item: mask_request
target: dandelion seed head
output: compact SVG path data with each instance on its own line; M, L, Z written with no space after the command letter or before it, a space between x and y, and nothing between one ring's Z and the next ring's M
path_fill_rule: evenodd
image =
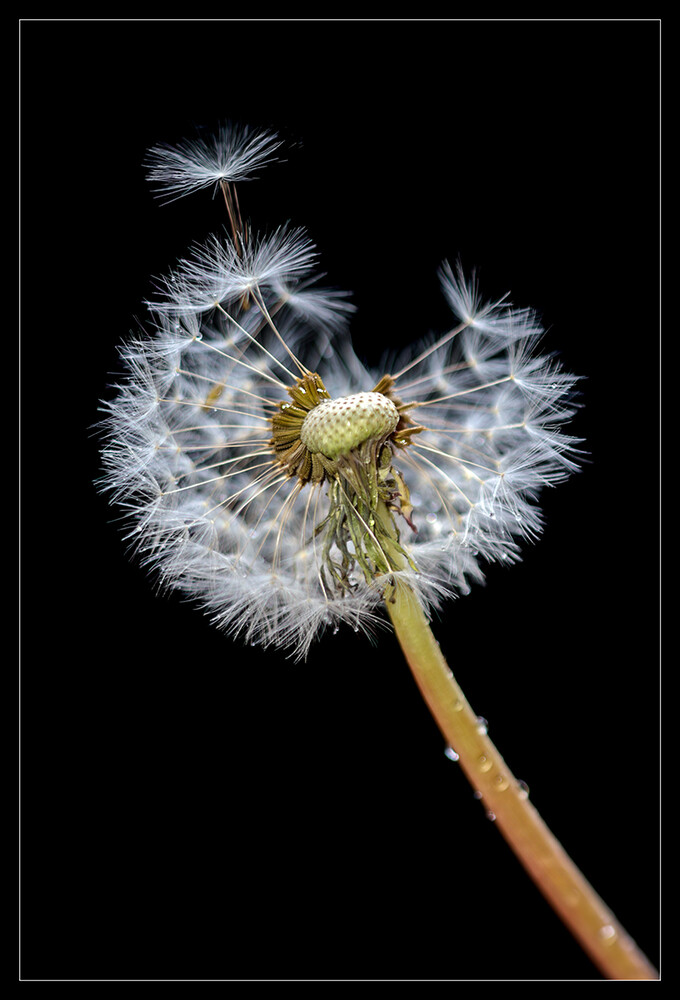
M342 624L369 632L382 624L384 599L397 578L406 580L430 610L482 580L486 563L518 561L522 546L541 532L540 492L575 471L578 441L563 431L574 410L574 377L563 371L555 358L536 353L543 329L533 311L513 308L506 299L484 302L475 279L468 281L459 265L441 267L442 292L452 311L450 327L418 343L394 364L375 370L359 359L345 330L352 308L345 293L322 289L314 270L317 254L302 231L279 226L272 234L253 236L240 224L196 249L158 286L159 297L150 303L154 326L120 349L126 373L104 405L102 486L129 519L128 539L139 559L166 585L196 600L216 625L250 642L287 647L301 658L319 635ZM187 145L163 154L165 163L188 160L197 172L215 164L217 155Z

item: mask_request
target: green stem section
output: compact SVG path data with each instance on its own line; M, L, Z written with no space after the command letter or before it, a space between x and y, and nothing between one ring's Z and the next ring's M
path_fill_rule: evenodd
M565 852L529 801L526 788L513 776L464 696L445 660L415 592L398 581L386 603L398 639L419 688L447 743L458 755L460 765L489 813L524 867L552 906L605 977L618 980L657 980L659 975Z

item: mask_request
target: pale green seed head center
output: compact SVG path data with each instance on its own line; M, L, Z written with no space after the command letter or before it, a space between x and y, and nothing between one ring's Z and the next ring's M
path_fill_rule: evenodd
M320 453L334 461L341 455L347 454L367 441L381 439L393 432L399 421L399 414L394 404L384 394L373 392L363 392L322 402L308 413L302 425L300 439L311 453Z

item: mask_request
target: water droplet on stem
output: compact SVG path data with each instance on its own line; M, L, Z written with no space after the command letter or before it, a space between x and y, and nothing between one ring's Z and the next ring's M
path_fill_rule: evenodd
M607 924L600 927L599 931L599 935L602 939L608 943L612 943L616 937L616 930L611 924Z
M529 797L529 786L522 779L517 782L519 798L524 800Z
M488 772L493 766L493 762L485 755L483 754L478 757L478 761L479 769L484 773Z

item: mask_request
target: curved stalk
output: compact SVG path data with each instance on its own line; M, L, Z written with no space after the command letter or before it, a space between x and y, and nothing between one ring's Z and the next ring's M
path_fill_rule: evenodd
M496 824L530 876L605 977L618 980L657 980L657 972L584 877L549 830L528 798L526 788L514 777L470 706L447 664L435 639L417 596L403 583L397 582L386 603L398 639L419 688L447 743L458 754L459 763L488 812L493 814Z

